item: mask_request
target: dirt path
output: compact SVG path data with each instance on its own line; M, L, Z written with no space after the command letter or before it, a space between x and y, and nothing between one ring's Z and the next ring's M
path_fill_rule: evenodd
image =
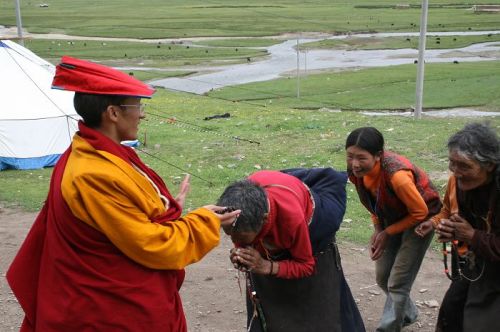
M181 295L190 332L216 332L245 331L245 322L246 316L243 297L239 289L237 272L229 265L228 254L231 244L227 237L223 236L221 244L200 262L188 267L185 281L182 288ZM0 314L0 331L18 331L23 314L5 279L6 270L26 235L36 215L13 209L0 208ZM385 297L374 281L374 266L362 246L349 243L341 243L340 247L345 274L359 307L368 331L374 331L382 310ZM449 283L442 271L442 264L437 252L428 252L421 270L411 293L419 306L420 314L417 322L403 331L407 332L414 331L427 332L434 331L438 308L429 306L430 300L440 302Z

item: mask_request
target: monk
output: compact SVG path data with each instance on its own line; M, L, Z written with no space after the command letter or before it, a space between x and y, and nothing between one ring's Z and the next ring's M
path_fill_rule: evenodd
M230 224L240 211L218 214L224 207L208 205L181 216L182 208L189 186L189 178L185 179L176 198L172 197L164 182L154 171L144 164L132 148L121 145L121 141L137 139L138 125L145 115L141 98L150 98L155 91L145 84L119 71L90 62L65 56L57 67L52 88L75 91L74 106L82 120L69 148L61 157L54 169L47 199L33 226L8 271L7 279L25 314L20 331L187 331L186 323L179 294L184 277L184 266L198 261L219 243L220 225Z

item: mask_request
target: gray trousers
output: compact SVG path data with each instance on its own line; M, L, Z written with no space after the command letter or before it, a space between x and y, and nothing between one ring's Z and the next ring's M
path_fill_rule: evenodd
M379 287L385 292L387 296L382 316L378 327L376 331L383 332L399 332L403 327L412 323L417 319L418 311L415 304L410 297L410 291L433 236L433 232L429 233L424 239L415 234L413 227L401 233L390 237L384 253L376 262L376 280Z

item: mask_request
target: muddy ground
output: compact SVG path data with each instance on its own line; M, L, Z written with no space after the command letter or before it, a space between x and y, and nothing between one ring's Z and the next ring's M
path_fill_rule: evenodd
M189 330L195 332L218 332L245 331L246 319L244 300L238 284L238 274L229 263L228 255L231 244L228 237L224 235L219 246L206 256L202 261L187 268L187 274L181 293ZM6 270L24 239L37 214L14 209L0 207L0 331L18 331L23 317L23 313L5 280ZM374 274L374 266L364 246L345 242L340 244L344 272L360 310L368 331L375 331L383 306L385 297L382 291L375 285ZM420 309L419 321L403 330L407 332L414 331L426 332L434 330L439 304L449 283L444 274L441 258L437 252L429 251L413 288L412 295ZM244 280L240 284L244 288Z

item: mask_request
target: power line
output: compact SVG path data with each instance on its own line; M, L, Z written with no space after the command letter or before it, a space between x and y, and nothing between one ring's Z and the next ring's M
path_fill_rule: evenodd
M214 185L213 182L212 182L201 177L182 168L166 160L148 152L146 150L139 148L136 149L147 155L162 162L183 172L191 175L203 181L208 183L211 188Z
M212 129L194 124L183 120L181 120L176 117L170 117L165 115L157 114L150 112L146 113L149 115L155 116L159 118L166 119L168 124L171 124L205 133L209 133L215 135L228 138L234 139L238 141L242 141L254 144L260 145L260 142L253 140L239 137L239 136L230 135L222 133L217 132Z
M192 92L169 87L159 86L166 90L185 93L201 97L207 97L212 99L221 100L229 102L236 102L264 108L268 108L266 104L253 103L248 101L250 99L245 99L237 100L225 98L219 96L215 96L208 94L199 94ZM265 91L253 89L248 88L241 85L235 85L228 88L239 90L246 91L259 94L264 94L271 95L271 97L267 97L264 99L271 99L294 98L293 94L285 95L269 91ZM352 110L354 109L346 105L338 104L325 103L325 102L309 98L305 98L301 95L301 101L318 103L322 107L340 107L346 110ZM226 86L222 84L204 81L202 80L184 77L175 77L180 80L185 80L193 82L212 84L220 87L225 88ZM262 100L265 98L254 99L257 100ZM339 91L338 93L342 93L345 91Z

